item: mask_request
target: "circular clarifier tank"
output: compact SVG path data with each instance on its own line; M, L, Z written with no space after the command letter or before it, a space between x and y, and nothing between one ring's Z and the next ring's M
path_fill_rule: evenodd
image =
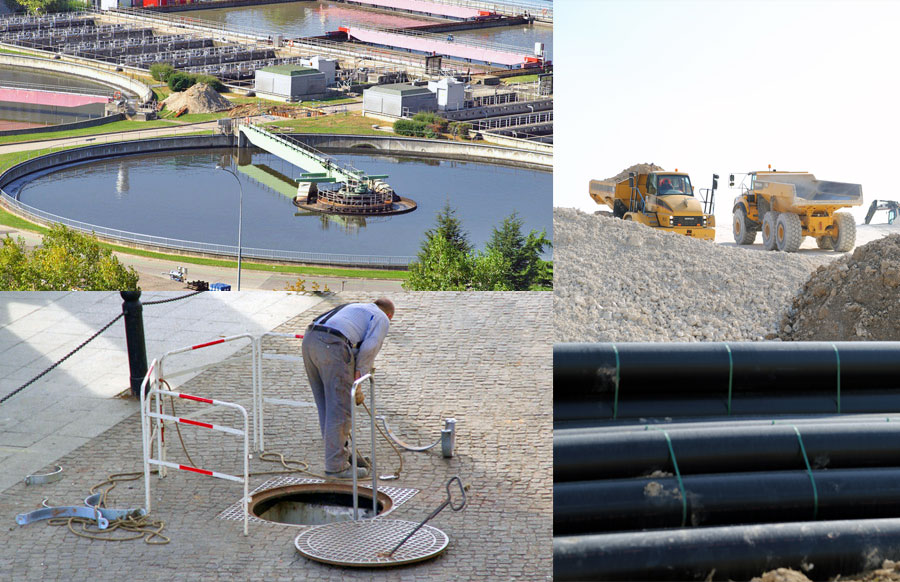
M273 488L253 494L248 507L250 514L267 521L289 525L306 526L348 521L354 519L352 485L339 483L317 483L315 484L299 484ZM358 488L358 506L360 519L368 519L374 517L372 507L372 493L370 489ZM389 495L379 491L377 495L377 515L384 514L393 507L393 501Z

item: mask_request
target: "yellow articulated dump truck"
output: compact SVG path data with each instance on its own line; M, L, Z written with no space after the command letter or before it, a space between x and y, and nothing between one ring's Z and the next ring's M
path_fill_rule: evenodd
M645 173L630 173L629 177L616 183L594 180L590 181L590 195L596 203L611 207L614 217L638 222L656 229L670 231L700 239L715 240L715 219L713 215L713 201L718 176L714 175L712 188L700 190L707 195L702 199L695 197L689 174L676 171L672 172L661 171Z
M747 173L740 187L742 192L736 197L733 209L733 233L735 242L740 245L753 244L757 233L762 231L764 249L797 252L805 236L815 237L819 248L845 252L854 249L856 234L856 225L852 214L835 211L862 204L862 186L857 184L817 180L813 174L806 172L782 172L769 170ZM734 173L729 176L729 186L734 187Z

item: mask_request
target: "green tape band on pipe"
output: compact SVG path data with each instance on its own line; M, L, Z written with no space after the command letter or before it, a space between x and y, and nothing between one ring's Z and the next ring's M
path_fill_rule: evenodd
M614 390L613 416L613 420L617 418L617 411L619 394L620 374L620 360L618 351L615 345L613 343L612 348L614 352L616 364L616 368Z
M814 505L813 520L817 519L818 503L817 487L815 481L804 445L802 439L801 435L798 429L795 425L792 425L798 439L805 464L812 485L813 493Z
M840 381L841 377L840 362L839 351L836 345L832 344L833 348L835 352L837 365L837 413L841 414L841 385Z
M681 495L682 503L682 520L681 527L685 527L687 520L687 505L686 494L679 468L677 462L672 443L668 432L662 429L656 429L661 431L665 437L677 480Z
M728 354L729 362L728 396L727 403L727 410L729 417L732 412L732 400L733 378L733 357L728 342L724 344L726 350Z

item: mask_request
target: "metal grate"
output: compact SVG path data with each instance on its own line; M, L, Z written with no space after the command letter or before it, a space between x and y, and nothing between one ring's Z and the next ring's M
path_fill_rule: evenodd
M250 492L250 497L262 491L293 485L306 484L324 484L330 482L319 479L286 476L270 479ZM388 496L392 502L392 507L374 519L378 519L390 513L399 506L406 502L418 493L418 489L382 486L378 486L378 491ZM238 500L218 515L218 519L242 521L244 517L241 501ZM249 522L254 523L282 525L288 525L292 527L311 527L304 525L280 524L258 518L250 513ZM361 489L371 489L371 487L360 485Z
M294 545L301 554L309 559L334 565L356 567L388 567L414 563L435 557L444 551L450 542L448 536L439 529L425 525L418 531L390 557L386 555L419 524L400 520L373 520L339 522L311 527L297 536Z

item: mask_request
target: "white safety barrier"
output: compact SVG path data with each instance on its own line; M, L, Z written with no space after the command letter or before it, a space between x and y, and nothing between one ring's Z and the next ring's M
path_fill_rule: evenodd
M141 387L141 417L146 509L150 512L151 506L150 483L150 464L159 466L159 479L166 475L166 467L242 483L243 489L242 503L244 515L244 535L248 535L249 457L249 417L245 408L238 404L197 396L160 388L161 383L166 379L162 376L163 361L165 357L245 337L251 339L251 365L253 369L253 381L255 385L255 340L247 334L222 339L169 352L158 360L153 360ZM238 476L167 461L164 434L164 422L171 422L203 428L242 437L243 475ZM163 413L161 396L175 397L216 406L230 408L239 412L243 418L243 429L213 424ZM151 419L155 419L156 426L157 458L151 456L151 440L152 436ZM182 370L176 374L181 375L209 367L213 364L189 370Z
M367 373L353 383L351 391L351 439L352 455L351 470L353 477L353 496L354 520L358 520L357 458L356 419L356 394L362 382L368 379L370 386L370 394L371 446L371 456L372 496L373 518L378 515L377 508L377 486L375 420L376 405L375 400L375 387L374 378L371 373Z
M275 398L265 398L263 388L263 360L278 360L302 363L302 356L268 353L263 352L263 338L284 338L303 339L302 334L268 332L255 337L249 334L241 334L171 351L152 362L141 386L141 418L145 480L146 508L150 512L150 464L159 466L159 478L165 477L167 467L232 481L243 483L244 536L248 534L249 434L249 417L253 418L254 445L258 451L264 451L264 404L309 407L315 407L314 403ZM249 358L251 365L251 414L240 404L191 395L160 387L170 379L209 369L223 363L219 361L164 374L163 367L166 358L241 339L249 339L251 354L227 358L231 362ZM166 422L183 424L243 437L243 477L170 462L166 458L166 446L163 427ZM243 417L243 430L163 413L161 396L184 399L237 410ZM372 488L377 492L377 474L375 454L375 385L373 375L369 373L356 380L351 387L351 403L355 403L356 393L367 379L370 385L371 446L372 454L371 460ZM352 467L357 467L356 405L351 406ZM358 519L357 475L353 470L353 493L354 519ZM158 458L151 457L152 432L151 418L155 420L157 450ZM377 515L377 495L373 495L373 515Z
M275 360L291 362L303 362L302 355L289 355L273 353L267 353L263 351L263 341L267 338L278 338L303 339L304 334L298 334L271 332L267 332L260 335L255 341L255 360L256 364L254 392L253 397L254 447L257 452L265 451L264 436L264 408L266 403L285 406L302 407L314 407L315 403L277 398L266 398L263 393L264 375L264 369L263 364L265 360Z

